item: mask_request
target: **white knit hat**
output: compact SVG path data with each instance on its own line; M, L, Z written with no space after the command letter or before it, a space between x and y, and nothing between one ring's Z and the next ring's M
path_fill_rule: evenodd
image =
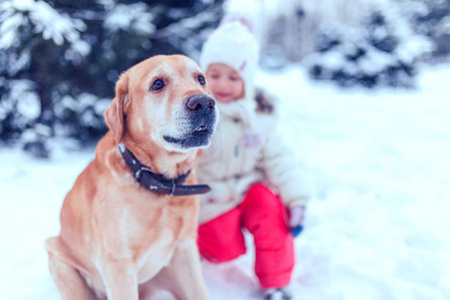
M200 67L206 72L210 64L215 63L221 63L226 64L234 68L243 80L245 88L245 98L253 97L254 83L256 73L258 68L259 54L259 48L256 39L246 26L237 21L223 23L213 32L204 44L200 57Z

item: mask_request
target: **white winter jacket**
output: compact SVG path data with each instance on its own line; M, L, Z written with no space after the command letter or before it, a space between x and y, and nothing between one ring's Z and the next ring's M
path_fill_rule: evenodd
M309 199L308 190L302 184L300 169L292 152L284 143L280 134L278 134L277 117L272 104L258 91L256 96L249 99L241 99L228 104L217 103L220 113L219 122L216 132L212 138L211 147L205 150L200 159L197 175L199 182L207 184L211 187L211 191L201 196L199 219L200 225L226 212L240 204L247 190L253 183L262 182L278 194L283 202L289 207L293 205L306 205Z

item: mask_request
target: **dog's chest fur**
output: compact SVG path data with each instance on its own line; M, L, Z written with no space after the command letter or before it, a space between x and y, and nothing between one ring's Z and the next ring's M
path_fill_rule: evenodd
M168 265L172 256L174 249L174 245L175 241L173 237L173 232L171 232L167 229L163 229L157 242L153 245L145 252L137 263L139 267L138 274L138 283L141 284L146 282L152 278L164 267Z
M97 245L98 248L105 246L110 249L115 249L115 253L109 253L118 259L127 260L137 274L138 284L142 284L147 282L157 275L165 266L169 265L174 251L178 244L183 242L187 239L193 239L192 231L189 225L196 216L196 211L195 200L189 199L189 202L182 198L168 199L159 199L161 203L159 205L151 204L146 205L145 201L156 201L153 199L146 199L147 191L141 188L137 188L134 192L129 193L130 199L138 199L143 202L140 206L133 205L127 206L122 206L122 211L115 216L120 219L120 224L128 224L126 227L122 226L116 234L108 238L103 245ZM85 274L84 278L90 287L95 291L97 295L105 295L106 293L101 277L97 278L97 276L89 277Z
M69 225L64 227L64 231L69 230L71 235L75 234L84 235L95 232L99 234L92 240L97 242L94 248L98 250L91 253L92 266L95 270L86 266L90 270L90 274L82 274L86 282L101 300L106 293L102 278L101 264L95 263L99 258L103 260L103 264L109 264L108 257L119 260L127 261L132 271L136 273L139 285L149 281L165 267L169 264L177 244L188 239L194 239L196 228L191 224L196 224L198 208L198 196L179 197L159 196L139 185L127 172L108 172L108 176L90 185L82 185L76 190L81 193L69 198L67 203L77 203L85 208L90 207L89 214L81 214L84 224L89 224L80 228L74 232L75 228ZM85 198L79 195L89 193L87 190L96 190L91 200L84 202ZM89 173L97 173L95 165L99 163L94 161L87 169ZM84 244L83 248L88 247L82 252L89 252L88 248L92 247ZM81 228L90 228L85 233ZM118 164L125 167L123 161ZM99 164L104 165L101 159ZM91 222L94 218L97 222ZM189 184L193 181L188 179ZM81 178L86 175L82 173Z

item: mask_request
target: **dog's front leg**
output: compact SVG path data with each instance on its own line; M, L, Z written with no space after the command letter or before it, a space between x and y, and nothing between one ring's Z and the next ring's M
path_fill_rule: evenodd
M89 300L96 299L92 292L86 284L79 271L73 267L59 259L53 252L55 249L50 247L52 246L51 241L47 243L49 248L48 252L49 256L49 266L62 300ZM56 240L55 238L52 239Z
M105 286L107 297L108 300L138 300L139 298L136 268L131 264L125 262L117 261L109 262L104 263L101 267L101 272Z
M169 266L163 268L156 278L158 285L172 292L177 300L205 300L209 299L201 270L200 258L195 240L192 238L187 238L178 243Z

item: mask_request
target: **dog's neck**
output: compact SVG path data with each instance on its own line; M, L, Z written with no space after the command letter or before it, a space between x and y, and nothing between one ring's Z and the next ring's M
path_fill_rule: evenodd
M178 177L169 179L160 174L155 173L154 171L140 162L131 151L126 148L124 144L119 143L118 148L125 162L134 175L135 179L144 187L155 193L160 195L181 196L185 196L205 193L211 191L208 185L183 185L190 173L190 171Z
M172 179L187 173L195 168L197 162L202 150L200 149L194 149L186 153L182 152L168 151L152 143L137 143L130 139L125 138L122 142L128 150L132 152L141 163L153 170L153 172L163 175L165 178Z

